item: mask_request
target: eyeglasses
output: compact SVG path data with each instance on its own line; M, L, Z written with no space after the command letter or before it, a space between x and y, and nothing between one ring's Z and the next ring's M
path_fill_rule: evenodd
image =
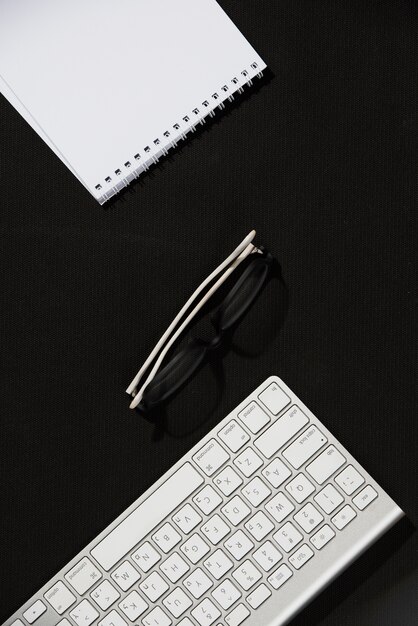
M209 353L221 345L226 333L231 330L249 309L258 295L266 280L273 262L273 256L263 248L255 246L251 243L255 236L255 231L251 231L231 255L209 275L187 301L154 348L128 388L127 393L134 397L129 407L149 410L166 400L195 372ZM199 339L192 340L182 351L177 354L160 370L162 363L171 347L192 319L232 273L247 257L249 257L247 266L238 280L211 318L216 334L210 342ZM197 297L222 271L223 273L210 288L178 327L177 326ZM138 391L138 386L154 360L154 365Z

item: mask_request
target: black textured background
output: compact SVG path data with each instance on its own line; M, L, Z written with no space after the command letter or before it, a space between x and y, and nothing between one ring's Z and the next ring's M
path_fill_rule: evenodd
M417 624L417 453L415 310L416 294L417 126L418 12L415 1L222 0L222 5L266 61L272 72L268 80L109 206L101 208L7 102L0 98L1 193L0 238L1 357L0 528L0 622L11 614L268 375L278 373L405 510L409 516L358 561L292 623L298 626L385 626ZM258 241L273 251L281 265L284 284L272 280L234 338L234 344L217 367L206 366L161 414L158 427L130 411L124 390L152 345L193 288L254 226Z

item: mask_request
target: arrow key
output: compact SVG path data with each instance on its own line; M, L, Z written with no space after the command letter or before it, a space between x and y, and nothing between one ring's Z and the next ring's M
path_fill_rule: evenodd
M23 613L23 616L27 621L30 624L34 623L47 609L45 605L41 600L37 600L36 602Z

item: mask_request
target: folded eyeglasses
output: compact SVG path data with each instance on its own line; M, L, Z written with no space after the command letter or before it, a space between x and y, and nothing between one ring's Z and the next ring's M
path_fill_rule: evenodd
M273 261L272 255L263 248L255 246L252 242L256 233L253 229L232 253L206 278L190 297L166 330L127 389L127 393L133 397L130 408L138 408L144 411L152 409L173 394L197 369L210 351L216 348L222 343L225 333L233 327L249 309L266 281ZM184 330L206 303L241 263L250 257L246 268L221 304L211 316L211 320L216 332L215 336L210 342L199 339L192 340L184 349L174 356L161 368L162 364L170 349ZM191 311L187 313L198 297L211 283L213 283ZM149 374L145 375L150 368Z

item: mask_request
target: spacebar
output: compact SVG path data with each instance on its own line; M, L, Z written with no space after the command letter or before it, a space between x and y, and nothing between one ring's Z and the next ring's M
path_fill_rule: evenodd
M91 550L91 554L98 563L107 571L109 570L168 515L192 493L204 480L190 463L186 463L159 487L96 546Z

